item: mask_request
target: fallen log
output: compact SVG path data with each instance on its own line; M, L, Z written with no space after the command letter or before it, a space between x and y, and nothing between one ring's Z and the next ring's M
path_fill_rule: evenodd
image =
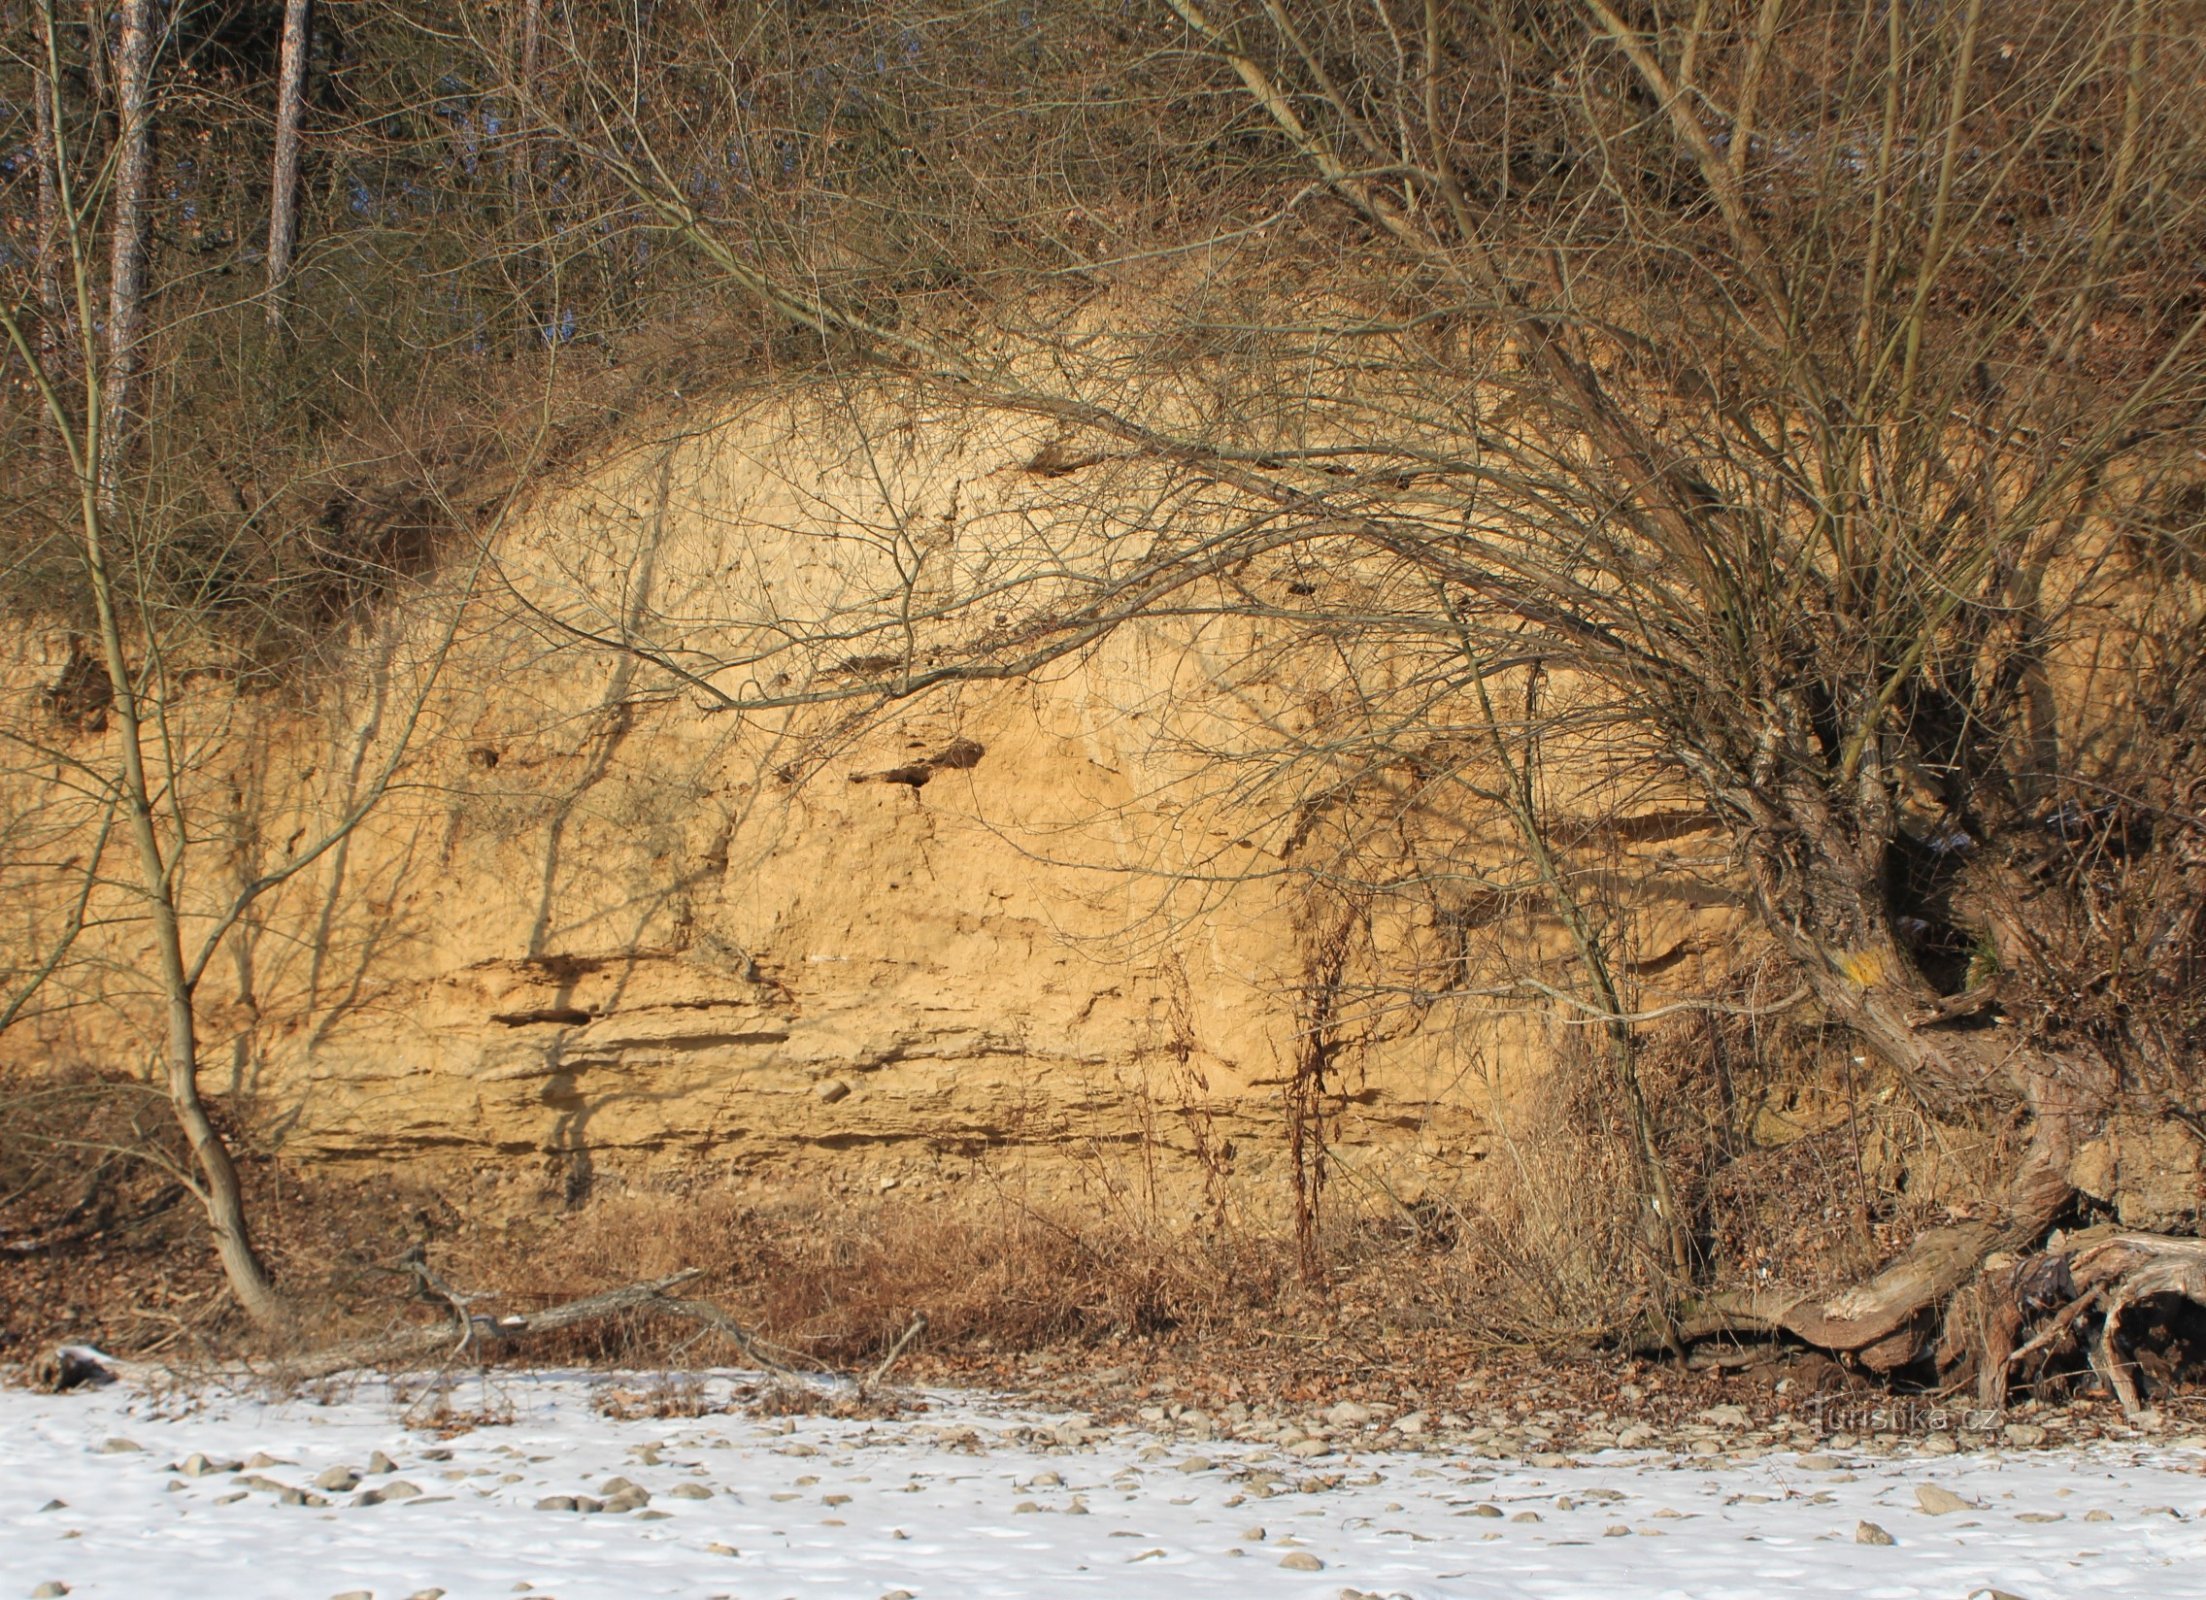
M354 1341L291 1359L284 1364L286 1375L300 1380L324 1377L350 1370L413 1362L435 1355L455 1355L484 1338L507 1344L632 1311L689 1318L730 1340L746 1357L780 1373L792 1370L764 1353L753 1336L725 1312L704 1302L674 1298L668 1292L701 1276L699 1269L688 1269L656 1280L631 1284L529 1313L493 1317L467 1312L463 1306L475 1296L448 1298L463 1326L451 1322L409 1328L376 1338Z

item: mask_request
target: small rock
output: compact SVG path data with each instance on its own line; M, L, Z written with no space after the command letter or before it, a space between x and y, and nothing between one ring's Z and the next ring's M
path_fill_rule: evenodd
M1245 1540L1251 1542L1262 1542L1268 1537L1267 1530L1261 1526L1251 1526L1243 1531L1241 1537Z
M334 1492L348 1492L357 1487L361 1477L352 1469L341 1465L327 1468L312 1481L317 1489Z
M578 1509L578 1503L575 1497L567 1495L551 1495L539 1499L535 1504L535 1509L543 1511L561 1511L570 1512Z
M380 1449L371 1453L365 1470L368 1475L379 1475L391 1473L397 1469L397 1463Z
M724 1556L735 1557L741 1554L739 1548L719 1542L709 1542L704 1547L707 1553Z
M31 1591L32 1600L55 1600L70 1593L70 1586L63 1582L55 1580L41 1583Z
M440 1587L431 1587L413 1592L405 1600L443 1600L446 1591Z
M1279 1566L1284 1569L1298 1571L1322 1571L1325 1564L1322 1559L1309 1552L1297 1550L1288 1552L1279 1562Z
M1191 1456L1176 1463L1176 1470L1188 1474L1212 1471L1216 1465L1211 1458L1200 1456Z
M1373 1414L1368 1407L1352 1401L1341 1401L1324 1413L1326 1422L1335 1427L1358 1427L1371 1420Z
M1925 1484L1917 1486L1915 1496L1918 1508L1926 1514L1938 1516L1975 1508L1971 1503L1952 1491L1938 1485Z
M683 1482L673 1487L669 1492L671 1497L688 1500L704 1500L712 1497L713 1491L709 1486L693 1482Z
M1930 1435L1923 1440L1919 1447L1923 1455L1944 1456L1955 1454L1959 1448L1951 1433L1938 1432Z
M2107 1523L2115 1520L2112 1513L2102 1508L2094 1508L2084 1513L2082 1520L2086 1522L2101 1523Z
M2005 1425L2002 1432L2007 1442L2011 1445L2024 1448L2033 1447L2043 1444L2047 1437L2047 1430L2040 1425L2018 1423Z
M848 1084L836 1079L826 1079L815 1084L812 1091L815 1097L825 1104L835 1104L848 1097L852 1091Z
M114 1437L106 1440L98 1448L98 1454L115 1454L141 1452L144 1448L134 1441L124 1437Z
M403 1480L394 1480L387 1484L363 1490L354 1499L353 1504L365 1506L420 1497L422 1491L416 1486Z
M1876 1546L1892 1546L1897 1542L1890 1533L1877 1524L1865 1520L1858 1523L1855 1534L1855 1543Z
M903 1589L896 1589L884 1592L880 1600L914 1600L913 1592Z
M54 1498L49 1500L40 1507L41 1513L56 1511L67 1508L67 1502Z
M1535 1468L1546 1470L1564 1470L1576 1466L1575 1461L1569 1455L1553 1452L1540 1452L1529 1457L1529 1464Z
M1604 1529L1604 1537L1617 1537L1628 1536L1632 1531L1626 1524L1611 1524Z
M1465 1514L1475 1517L1500 1519L1504 1514L1498 1506L1491 1503L1482 1503L1469 1509Z
M325 1507L331 1502L323 1495L295 1488L284 1488L278 1496L279 1503L309 1508Z
M197 1478L242 1470L243 1463L239 1461L213 1458L200 1453L193 1453L174 1469L186 1478Z
M1835 1458L1821 1454L1803 1454L1797 1458L1797 1464L1802 1470L1817 1471L1832 1471L1837 1469L1839 1464Z
M1331 1447L1326 1441L1315 1439L1302 1439L1286 1446L1283 1453L1301 1459L1311 1459L1331 1454Z
M332 1596L330 1600L375 1600L372 1591L364 1590L355 1590L342 1592Z

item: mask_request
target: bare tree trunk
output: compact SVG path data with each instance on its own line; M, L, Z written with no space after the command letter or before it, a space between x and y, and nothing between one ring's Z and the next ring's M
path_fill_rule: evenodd
M129 451L145 317L145 291L150 229L149 202L152 176L151 82L160 22L160 0L122 0L115 68L118 135L110 253L109 345L101 410L105 421L98 458L98 483L102 512L112 519L120 503L121 471Z
M543 7L543 0L525 0L521 14L519 48L519 84L525 95L534 89L540 59Z
M306 70L312 39L312 0L287 0L282 34L268 248L268 325L279 328L283 320L283 295L292 270L298 231L297 211L300 176Z
M80 493L86 574L97 618L102 657L113 697L111 706L120 745L122 800L153 928L166 1017L166 1085L172 1108L191 1148L198 1175L194 1189L205 1210L230 1290L249 1317L266 1326L284 1320L288 1309L251 1241L237 1168L200 1095L193 978L183 949L174 866L160 840L144 752L145 734L137 685L125 652L106 552L100 497L92 482L83 482Z
M49 375L58 376L62 370L61 354L68 342L68 327L60 275L61 237L59 150L56 97L58 56L52 0L41 0L36 9L42 33L33 74L34 126L34 158L37 174L35 273L40 316L40 356ZM51 449L53 424L49 417L43 427Z

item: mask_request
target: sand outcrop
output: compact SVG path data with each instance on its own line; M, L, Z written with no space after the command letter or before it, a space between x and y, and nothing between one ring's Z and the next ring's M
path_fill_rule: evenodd
M210 1091L229 1094L294 1158L533 1174L567 1187L668 1168L932 1191L1013 1178L1135 1194L1283 1196L1289 1088L1316 1063L1337 1167L1406 1202L1466 1183L1488 1152L1495 1110L1552 1058L1555 1032L1460 940L1477 896L1449 888L1357 907L1319 865L1321 850L1378 849L1345 823L1396 780L1372 768L1364 791L1281 749L1311 750L1359 674L1396 671L1384 638L1280 654L1281 625L1225 608L1132 624L1037 670L900 697L837 698L900 651L915 680L977 630L1007 637L1064 592L1024 572L1135 570L1139 475L1051 457L1047 432L994 418L918 417L878 433L827 407L784 398L702 421L579 471L361 628L339 669L296 694L237 696L213 673L178 701L198 843L188 857L189 896L202 914L309 843L404 743L398 782L350 836L256 908L201 987ZM141 1068L149 1003L122 886L57 1006L0 1037L8 1061ZM1636 947L1655 952L1648 1003L1696 988L1735 915L1689 819L1645 847ZM1500 859L1499 816L1425 800L1395 816L1396 851L1444 847L1457 868ZM67 667L65 632L22 634L9 692L31 696ZM67 821L67 801L28 768L9 777L11 806ZM1281 574L1281 604L1320 605L1354 574ZM55 908L17 906L6 937L34 949ZM97 763L108 733L56 728L71 757Z

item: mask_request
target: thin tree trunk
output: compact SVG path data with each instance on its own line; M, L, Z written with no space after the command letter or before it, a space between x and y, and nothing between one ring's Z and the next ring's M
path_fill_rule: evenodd
M61 237L59 152L54 69L58 60L52 0L41 0L36 9L41 29L40 50L33 72L34 126L34 159L37 175L35 273L40 315L40 357L49 376L58 378L62 368L61 356L68 343L68 326L60 276ZM53 421L48 417L42 429L52 450Z
M121 473L129 453L145 318L145 294L150 227L149 204L152 175L151 83L160 19L159 0L122 0L115 70L118 137L110 258L109 343L102 406L106 423L99 461L99 490L102 513L113 519L120 504Z
M287 0L282 34L268 248L268 324L273 329L283 322L283 298L295 257L306 73L312 38L312 0Z
M253 1244L246 1218L238 1170L200 1095L193 981L184 955L173 868L159 836L144 751L145 733L137 690L124 647L103 536L104 520L96 486L84 481L80 493L86 573L95 607L102 656L110 686L122 768L122 797L144 895L152 921L166 1017L166 1083L172 1108L191 1148L199 1179L193 1187L205 1210L231 1293L251 1318L265 1326L284 1320L288 1309Z
M529 187L527 142L521 131L535 89L541 58L542 0L525 0L518 20L517 67L508 112L510 124L506 131L506 156L508 185L514 192L517 210Z

